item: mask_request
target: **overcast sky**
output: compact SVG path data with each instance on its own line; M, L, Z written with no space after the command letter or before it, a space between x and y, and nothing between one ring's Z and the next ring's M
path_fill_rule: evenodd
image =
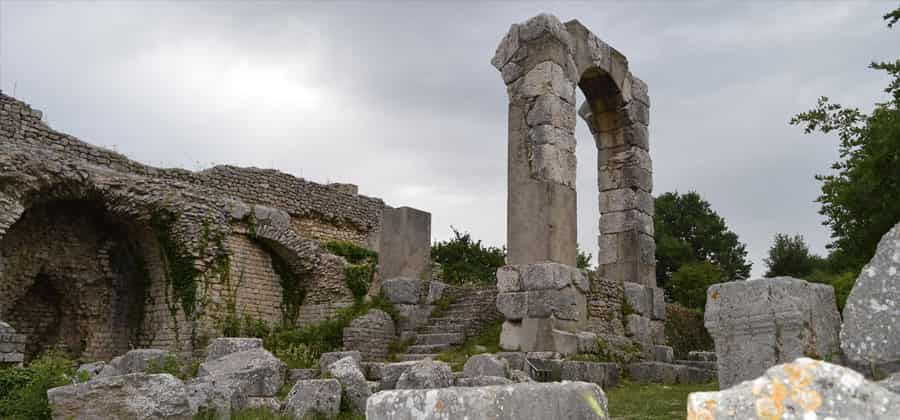
M318 182L358 183L362 194L380 197L392 206L407 205L432 212L434 240L447 239L452 225L496 246L505 243L507 95L499 73L488 63L509 25L545 11L565 21L575 18L628 57L631 71L648 83L651 100L650 140L656 192L697 190L748 246L755 276L764 272L762 260L776 232L802 233L816 252L822 253L830 235L817 212L819 184L812 176L827 171L837 156L836 138L805 135L787 122L793 114L809 109L820 95L868 110L883 94L888 78L865 67L872 60L892 60L900 56L900 29L888 30L881 18L897 2L644 2L524 3L520 2L392 3L381 1L346 3L248 3L32 2L0 0L0 89L42 109L51 127L156 166L200 169L219 163L275 168ZM598 222L595 145L581 120L577 129L579 238L582 247L596 254Z

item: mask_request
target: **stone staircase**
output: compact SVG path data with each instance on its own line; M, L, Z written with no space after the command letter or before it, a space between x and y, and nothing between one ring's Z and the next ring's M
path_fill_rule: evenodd
M500 319L501 315L496 309L496 289L485 289L457 289L454 294L453 303L448 306L446 310L429 319L428 323L417 330L413 345L408 348L406 354L397 355L400 361L409 361L435 357L440 353L464 344L467 338L474 337L481 333L486 326Z

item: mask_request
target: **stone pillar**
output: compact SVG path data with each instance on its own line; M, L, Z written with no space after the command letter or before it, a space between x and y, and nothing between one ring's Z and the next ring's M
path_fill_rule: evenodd
M386 279L401 277L408 277L422 280L430 278L431 215L427 212L408 207L401 207L397 208L385 207L382 216L379 250L379 279Z
M563 25L554 17L540 14L523 24L514 24L498 48L492 64L499 70L506 85L509 98L508 145L508 162L507 243L509 264L522 264L543 261L552 261L575 266L576 260L577 225L575 179L576 168L574 128L576 115L575 104L575 89L577 74L571 53L571 40Z

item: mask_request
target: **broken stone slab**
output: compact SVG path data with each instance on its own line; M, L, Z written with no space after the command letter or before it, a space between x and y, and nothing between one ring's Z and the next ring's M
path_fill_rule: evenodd
M340 383L353 411L360 414L364 414L366 409L366 401L371 394L369 387L364 375L361 371L357 360L349 356L341 359L331 364L328 370L335 379Z
M483 376L488 376L508 378L510 369L509 363L506 359L497 357L491 354L479 354L471 357L465 362L463 370L465 377L473 378Z
M398 379L396 385L396 389L420 389L443 388L452 386L453 380L453 374L449 365L445 363L426 359L418 362L414 364L404 371Z
M741 381L761 376L770 366L791 361L803 355L818 358L826 358L840 351L838 336L840 321L832 287L789 277L778 277L716 284L707 289L707 300L704 322L715 342L718 365L718 375L720 386L729 387Z
M121 356L114 358L102 369L98 375L102 377L146 372L152 365L163 366L167 359L177 357L168 351L157 349L134 349Z
M286 397L283 404L283 412L301 420L307 416L319 416L332 417L337 415L340 411L342 387L339 381L335 379L320 379L316 380L301 380L296 383Z
M492 376L477 376L475 377L465 377L454 379L454 385L460 387L475 387L499 385L507 385L515 383L506 377Z
M400 390L379 392L371 397L367 403L366 416L367 420L432 420L445 419L494 420L535 420L558 419L574 420L608 418L606 397L602 389L595 384L580 382L558 383L520 383L509 385L474 387L463 387L421 390Z
M383 366L381 370L381 378L379 382L379 390L390 390L395 388L397 381L404 372L419 361L408 361L406 362L388 363Z
M428 292L426 299L426 304L433 304L438 301L441 300L447 290L450 286L448 284L435 280L429 281Z
M284 363L266 350L260 348L256 348L229 354L216 360L207 361L201 364L198 370L198 378L208 377L218 383L235 383L228 388L238 389L246 397L268 397L275 396L283 384L286 367Z
M511 370L523 370L525 365L525 353L519 352L499 352L494 354L495 357L506 360Z
M843 312L843 325L840 333L841 339L841 347L849 363L858 370L870 374L871 367L886 373L900 371L900 331L897 327L900 323L900 223L885 234L879 242L875 254L862 270L847 299Z
M196 413L201 411L215 415L217 419L229 419L231 411L245 407L249 399L241 393L241 385L235 381L219 380L213 377L202 377L188 380L185 384L186 392L192 411Z
M614 387L618 385L620 377L619 367L614 363L610 363L579 361L565 361L562 363L561 380L588 382L596 384L605 390L609 387Z
M193 416L184 385L180 380L168 374L152 374L136 373L96 379L88 382L54 388L46 391L53 419L73 419L86 420L118 418L139 419L156 419L161 418L190 420Z
M232 338L215 338L207 347L207 352L206 361L218 359L233 353L254 349L259 349L263 348L263 343L261 339L257 338Z
M653 293L651 288L632 282L624 282L625 300L635 314L649 317L651 314L653 306Z
M323 353L320 357L319 364L321 372L328 372L331 364L346 357L351 357L354 361L356 366L361 369L362 357L361 352L354 350L352 351L343 351Z
M742 382L724 391L691 393L688 397L688 419L700 419L771 418L880 420L896 419L900 409L900 396L874 383L868 381L860 374L847 368L807 358L800 358L793 362L779 365L767 369L761 377Z
M406 277L397 277L389 279L383 281L381 285L381 292L391 303L398 304L418 304L420 298L422 282L417 279Z

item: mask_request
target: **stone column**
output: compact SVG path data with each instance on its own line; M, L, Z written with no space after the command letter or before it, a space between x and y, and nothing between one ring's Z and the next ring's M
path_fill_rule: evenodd
M397 208L385 207L382 214L382 220L379 249L379 279L389 279L397 277L408 277L421 280L430 278L431 215L427 212L409 207L401 207Z
M508 264L518 264L551 261L575 266L576 260L577 225L575 179L576 168L574 128L575 124L575 86L578 78L571 52L572 48L570 37L561 23L553 16L539 15L522 24L514 24L499 46L491 63L500 71L507 88L509 99L508 144L508 211L507 230Z

